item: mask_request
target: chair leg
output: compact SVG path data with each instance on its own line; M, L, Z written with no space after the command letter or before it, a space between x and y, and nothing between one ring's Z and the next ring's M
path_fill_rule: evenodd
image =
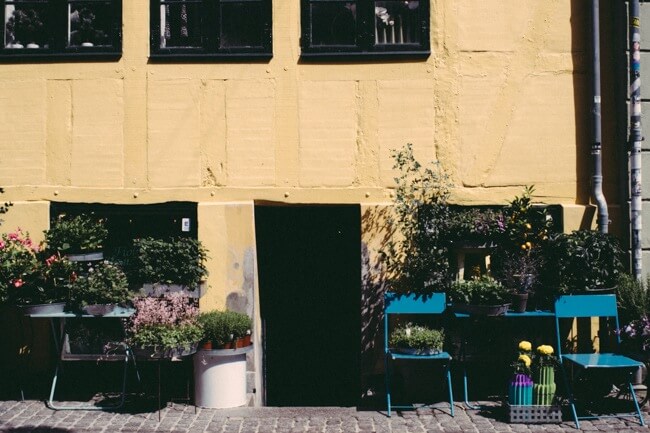
M579 429L580 425L576 410L574 398L572 388L568 380L567 374L563 364L560 364L560 368L562 373L563 379L565 386L565 390L566 390L573 417L577 429Z
M628 382L628 389L633 400L636 412L639 419L640 425L644 427L645 423L640 409L633 386L631 382Z
M390 374L390 366L389 357L387 354L385 357L385 386L386 390L387 408L387 416L391 418L391 402L390 383L391 379Z
M451 363L448 363L447 366L446 372L448 388L450 407L450 412L452 417L454 417L454 403L452 386L451 373L450 368L451 370Z

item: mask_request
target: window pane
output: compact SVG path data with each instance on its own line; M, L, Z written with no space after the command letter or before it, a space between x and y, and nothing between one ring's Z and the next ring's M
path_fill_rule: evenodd
M47 23L46 4L39 2L15 2L12 4L5 4L5 47L10 48L47 48Z
M109 37L112 17L111 12L111 5L108 3L94 3L70 2L68 12L69 19L68 28L68 46L101 46L110 45L110 41Z
M412 44L420 42L419 12L420 1L401 1L392 0L388 1L375 1L375 45L390 44Z
M311 4L311 40L312 46L333 45L356 45L356 38L357 34L356 25L357 18L356 11L356 4L353 2L320 2Z
M160 47L187 47L196 48L202 46L201 21L201 4L194 2L184 2L161 2L160 13Z
M262 46L262 33L263 29L262 10L262 6L260 2L244 2L240 3L222 3L220 11L221 13L221 23L220 48L249 47L258 47Z

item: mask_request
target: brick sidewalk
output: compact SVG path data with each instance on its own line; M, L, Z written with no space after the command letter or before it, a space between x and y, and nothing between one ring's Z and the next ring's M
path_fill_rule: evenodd
M456 404L456 417L450 417L446 410L423 409L395 414L390 418L378 411L359 411L353 408L268 408L202 409L178 404L162 409L160 423L156 411L133 413L107 413L95 411L54 411L47 408L43 402L31 400L26 402L0 401L0 432L40 433L115 432L167 432L276 433L309 433L313 432L330 433L383 432L406 433L445 432L576 432L574 422L565 421L561 424L509 424L504 422L498 407L492 404L491 409L482 414L472 410L465 410L462 404ZM648 432L648 428L641 426L632 419L610 419L581 422L581 431L611 431L619 433L639 431Z

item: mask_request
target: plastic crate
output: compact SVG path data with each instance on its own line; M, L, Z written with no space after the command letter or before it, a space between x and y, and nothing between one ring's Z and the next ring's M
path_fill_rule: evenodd
M562 423L562 411L560 405L542 406L534 406L536 405L526 406L512 405L506 404L507 419L509 423Z

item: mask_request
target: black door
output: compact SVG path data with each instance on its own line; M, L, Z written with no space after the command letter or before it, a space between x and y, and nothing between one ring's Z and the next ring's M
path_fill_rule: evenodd
M264 327L264 356L266 401L268 406L354 406L358 403L359 388L361 255L360 250L360 208L356 206L257 206L255 212L260 291L260 310Z

